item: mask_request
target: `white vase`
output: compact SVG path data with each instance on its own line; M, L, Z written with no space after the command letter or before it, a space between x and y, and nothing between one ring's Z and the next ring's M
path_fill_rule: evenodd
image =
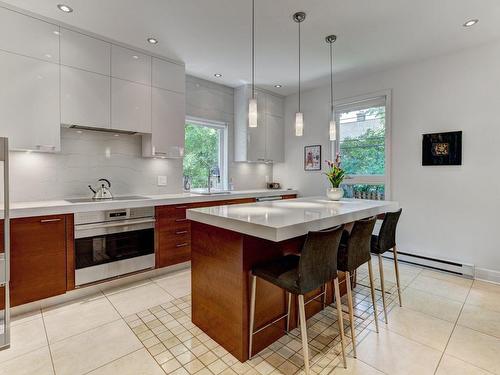
M327 197L331 200L336 201L340 200L344 195L344 191L343 188L328 188L326 193Z

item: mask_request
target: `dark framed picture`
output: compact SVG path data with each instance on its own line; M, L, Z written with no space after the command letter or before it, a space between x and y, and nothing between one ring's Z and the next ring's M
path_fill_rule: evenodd
M314 145L310 146L304 146L304 171L321 171L321 145Z
M462 165L462 131L453 131L455 132L450 132L427 134L423 134L422 147L422 165L425 166L453 165Z

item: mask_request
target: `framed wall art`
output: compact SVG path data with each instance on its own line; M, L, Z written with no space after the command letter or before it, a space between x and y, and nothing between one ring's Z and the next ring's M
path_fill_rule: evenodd
M314 145L310 146L304 146L304 171L321 171L321 145Z
M422 146L422 166L428 166L453 165L462 165L462 131L453 131L455 132L450 132L426 134L423 135Z

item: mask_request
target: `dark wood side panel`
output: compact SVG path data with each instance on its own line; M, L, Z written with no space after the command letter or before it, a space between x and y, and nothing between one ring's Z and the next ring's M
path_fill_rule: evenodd
M283 194L282 199L293 199L297 198L297 194L290 194L288 195L284 195Z
M67 283L66 287L67 291L75 289L75 261L74 238L74 214L70 214L65 216L66 251L66 277Z

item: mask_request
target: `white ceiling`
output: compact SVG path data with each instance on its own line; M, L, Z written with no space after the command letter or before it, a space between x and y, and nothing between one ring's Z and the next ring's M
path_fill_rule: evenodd
M336 80L385 69L399 64L422 59L489 42L500 38L500 0L256 0L256 81L259 86L286 95L297 91L297 26L290 18L295 11L304 10L308 19L302 24L303 58L303 89L311 88L326 83L329 75L329 51L323 37L333 33L339 36L335 44ZM251 0L6 0L10 4L131 45L150 50L165 56L185 62L189 74L235 87L250 81L250 44ZM55 5L62 1L75 9L70 15L59 11ZM480 22L474 27L466 29L461 26L469 18L479 18ZM155 46L148 45L145 40L149 36L155 36L161 42ZM283 84L283 89L274 89L273 84ZM223 78L215 78L213 73L223 73Z

